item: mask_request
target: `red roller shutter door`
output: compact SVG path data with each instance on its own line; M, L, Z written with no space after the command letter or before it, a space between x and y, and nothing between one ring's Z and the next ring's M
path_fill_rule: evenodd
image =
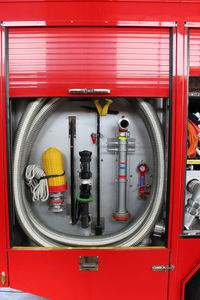
M9 31L8 47L9 51L9 80L10 96L68 96L68 88L104 88L111 89L111 96L158 96L163 97L169 95L169 29L165 28L156 28L106 27L38 27L34 28L10 28Z

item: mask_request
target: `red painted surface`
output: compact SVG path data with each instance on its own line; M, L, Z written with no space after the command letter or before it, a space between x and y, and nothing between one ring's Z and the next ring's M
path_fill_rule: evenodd
M4 165L5 159L5 154L4 156L5 150L5 145L6 139L5 135L3 135L1 140L0 147L0 179L1 177L0 192L1 197L0 206L0 229L1 227L0 234L0 277L3 271L6 275L6 282L4 286L3 284L4 287L9 285L8 269L7 260L7 249L9 240L8 237L8 230L9 226L8 221L8 216L6 208L7 206L6 198L7 194L6 186L5 185L6 181L4 176L4 172L6 169L6 165ZM1 110L3 107L3 99L5 99L5 77L4 68L1 68L0 71L1 77L0 92L1 106ZM5 36L5 32L2 28L0 31L0 59L2 66L4 66L5 56L5 51L2 51L2 47L1 46ZM1 111L1 117L0 128L1 134L3 133L3 129L2 128L3 124L3 120L6 117L2 115L2 109ZM2 286L1 281L0 282L0 286Z
M125 298L146 299L161 299L180 300L184 277L193 269L200 259L200 239L181 239L184 190L187 98L186 92L187 82L187 30L184 26L184 22L188 22L188 27L199 27L200 17L200 1L174 1L170 3L165 1L154 3L149 1L121 2L79 2L61 1L56 3L49 1L22 2L18 3L0 1L0 19L7 22L2 25L15 27L19 25L24 26L42 26L44 31L47 26L64 25L69 26L71 31L78 30L75 26L106 26L108 31L110 26L119 26L124 33L127 26L143 26L148 27L173 26L171 22L177 22L177 29L173 29L174 35L173 97L171 161L171 185L170 196L169 235L168 247L170 252L170 263L175 265L175 271L165 272L152 272L150 267L154 264L168 264L169 253L167 249L157 250L72 250L8 250L8 259L10 274L10 283L11 287L45 296L54 299L65 299L66 295L73 296L72 289L78 293L79 289L83 291L85 299L95 299L109 298L118 299ZM0 223L1 227L0 236L0 268L7 266L6 255L8 232L7 194L5 189L0 186L4 201L0 201ZM102 270L95 272L78 272L78 255L100 255L102 263ZM49 85L47 89L39 87L41 96L59 96L58 92L64 93L60 86L55 89ZM2 162L5 162L6 150L0 149L1 163L1 180L4 181L7 175L7 170L3 168ZM143 95L152 96L152 92L162 96L166 90L165 86L163 90L159 88L159 92L149 88L142 90ZM13 88L13 96L31 95L33 88L29 90L25 88L24 92ZM6 140L5 135L5 111L1 106L1 118L0 129L4 125L3 131L4 145ZM198 62L200 58L190 57L191 65L191 76L195 68L199 68ZM132 88L136 95L141 95L141 86ZM118 94L119 88L117 84L112 91L113 96ZM120 91L125 96L128 92L126 87L120 87ZM5 102L5 95L1 92L1 101ZM169 273L168 292L165 288ZM96 283L100 283L100 289L96 292ZM138 295L138 290L146 296L144 298ZM161 294L155 291L155 283L159 290ZM38 72L33 70L35 79ZM85 288L84 284L90 284L89 288ZM3 88L5 85L5 77L3 77ZM12 28L10 32L15 32L16 28ZM199 28L192 31L199 32ZM3 68L5 63L3 55Z
M169 251L165 249L160 250L156 249L144 250L133 250L26 250L9 250L10 279L12 283L12 287L17 287L24 291L42 295L52 300L71 299L81 300L82 299L94 300L111 299L150 299L152 294L154 300L167 300L167 294L168 272L151 272L152 265L163 264L168 264L169 258ZM79 256L99 256L99 271L79 271ZM141 288L145 278L149 278L145 282L145 286Z
M171 237L170 241L171 255L171 264L176 266L176 272L170 272L169 291L169 299L180 299L181 282L180 277L184 275L181 272L182 265L185 264L184 259L191 262L190 258L186 256L189 254L187 252L185 258L182 255L182 249L184 249L186 240L181 240L180 235L182 232L182 224L181 222L183 213L184 191L185 166L186 132L186 120L187 98L186 96L187 80L187 28L184 28L184 24L177 27L176 46L177 59L175 64L177 76L175 78L174 101L173 106L174 110L173 114L175 127L173 131L174 147L172 150L173 156L172 167L174 170L174 176L172 184L172 194L173 204L171 208L170 220L169 221L171 228ZM200 240L196 240L196 244L200 245Z
M200 30L199 28L197 29L192 28L190 31L190 36L189 49L190 53L189 57L190 69L190 76L200 76Z
M10 96L44 96L50 93L55 96L69 96L68 88L87 88L110 89L113 96L145 96L150 93L151 96L168 96L169 90L169 29L160 28L156 29L148 28L121 28L113 27L109 28L105 31L104 27L65 27L31 28L13 28L9 30L9 78Z

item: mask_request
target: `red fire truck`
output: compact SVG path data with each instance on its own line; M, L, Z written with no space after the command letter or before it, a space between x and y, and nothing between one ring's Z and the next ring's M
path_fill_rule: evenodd
M0 286L13 288L52 299L107 299L200 300L200 101L200 4L198 0L133 1L113 0L95 1L5 0L0 2L1 31L0 35L1 81L0 129L2 138L0 152L1 174L0 229Z

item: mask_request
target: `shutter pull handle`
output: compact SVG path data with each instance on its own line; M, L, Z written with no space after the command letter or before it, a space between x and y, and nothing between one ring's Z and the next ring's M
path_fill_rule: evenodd
M110 94L110 89L70 89L68 90L69 94L87 94L85 95L90 94Z

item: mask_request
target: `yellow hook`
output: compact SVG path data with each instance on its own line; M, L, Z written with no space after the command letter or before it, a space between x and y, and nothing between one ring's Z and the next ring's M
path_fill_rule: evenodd
M104 105L103 109L100 103L99 102L100 100L98 99L94 101L96 107L100 116L105 116L107 115L110 104L113 102L111 99L106 98L104 99L108 102Z

